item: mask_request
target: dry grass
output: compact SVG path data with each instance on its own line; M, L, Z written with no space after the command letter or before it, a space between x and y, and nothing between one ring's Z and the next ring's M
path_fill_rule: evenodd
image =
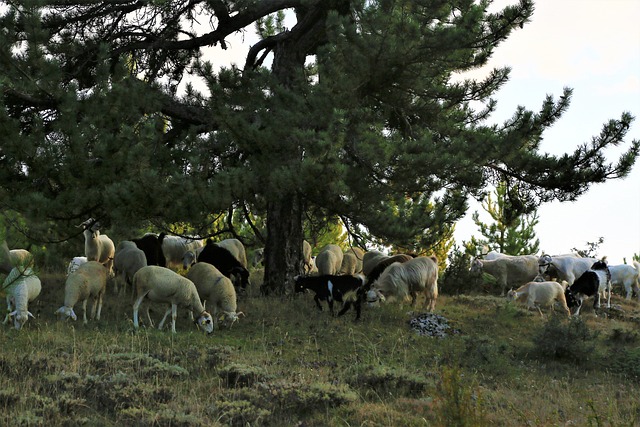
M487 296L442 296L435 310L463 333L440 339L419 336L408 328L409 308L390 305L363 311L363 320L355 323L353 311L338 319L317 311L310 295L287 298L262 298L254 291L239 301L239 310L247 314L230 329L217 330L209 337L197 332L183 311L178 315L177 334L149 329L133 330L130 298L118 298L109 290L101 320L85 326L81 322L59 321L52 314L63 302L64 277L59 274L43 275L43 292L31 311L36 315L21 332L5 326L0 331L0 425L130 425L169 426L262 425L349 426L596 425L638 425L640 414L636 397L640 390L639 305L613 297L620 309L601 312L597 318L587 306L582 313L583 324L593 335L586 338L590 354L574 354L575 359L559 359L537 352L535 341L545 343L544 328L566 333L570 323L566 318L550 325L551 313L543 317L506 302L503 298Z

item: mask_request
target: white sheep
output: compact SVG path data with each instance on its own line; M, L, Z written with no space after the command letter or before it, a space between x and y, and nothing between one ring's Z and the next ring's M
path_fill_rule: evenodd
M533 255L524 255L520 256L501 256L491 260L481 260L477 258L472 261L470 272L476 274L485 272L495 277L497 283L501 288L501 294L504 295L508 288L522 285L534 280L538 273L538 258Z
M133 316L134 328L138 329L139 325L138 318L138 311L140 306L145 298L152 302L166 303L170 305L157 328L162 329L166 319L171 313L171 332L176 333L175 325L178 306L186 308L194 312L195 322L198 327L208 333L212 333L214 325L212 317L204 308L197 290L193 282L171 270L160 266L147 266L142 268L134 275L133 282L137 297L133 305ZM150 325L153 325L147 308L147 319Z
M320 251L316 257L315 262L319 275L335 275L339 274L341 268L343 257L343 253L340 247L334 244L328 244Z
M24 249L13 249L9 251L9 259L12 267L34 267L34 259L32 254L28 250Z
M356 270L358 266L358 261L356 256L353 252L349 251L343 254L343 258L340 269L339 274L344 275L352 275L356 274Z
M113 241L106 235L100 234L100 224L92 218L90 218L79 226L84 228L85 248L85 255L89 261L97 261L104 265L107 269L110 276L113 274L113 261L115 253L115 247Z
M429 311L433 311L438 295L438 287L437 283L438 275L438 270L437 259L434 257L417 257L403 263L397 262L387 267L376 281L372 284L372 289L378 291L387 298L394 297L402 301L411 297L411 303L415 306L418 293L423 293L425 297L423 305Z
M303 271L305 274L309 274L314 270L315 266L314 260L312 256L312 248L309 242L304 239L302 243L303 245Z
M93 304L91 312L91 319L100 320L100 316L103 303L103 298L106 288L108 272L107 268L101 263L96 261L87 261L67 277L65 284L64 301L64 305L58 309L55 313L64 319L70 317L75 321L78 318L73 309L76 304L81 302L83 310L83 323L87 325L87 305L89 298L93 298Z
M32 313L28 310L28 304L34 301L39 295L41 291L41 282L30 267L14 267L5 280L2 288L6 291L7 313L3 323L6 324L13 318L14 325L15 329L20 330L22 326L26 323L29 317L34 317Z
M526 303L527 309L537 309L542 317L543 316L540 306L549 306L554 307L555 302L559 302L563 309L569 317L570 313L565 296L565 287L560 283L552 281L545 281L541 282L529 282L515 290L511 289L507 294L508 301L517 301L521 303Z
M239 240L234 238L226 239L215 243L218 246L226 249L241 263L244 268L248 268L248 264L247 260L246 253L244 246Z
M626 264L617 265L608 267L611 274L611 285L620 285L624 286L626 293L626 299L630 299L634 290L638 299L640 302L640 263L636 261L633 261L634 266Z
M225 276L214 266L208 263L202 262L194 264L185 276L194 283L201 299L209 308L212 314L214 321L218 322L218 314L221 314L221 318L229 328L237 321L240 315L245 315L241 312L237 312L237 301L235 289L231 280Z
M200 246L202 247L199 247L194 250L190 250L186 251L183 255L182 262L182 266L184 270L188 269L197 262L197 259L200 254L204 248L204 246Z
M135 274L139 269L147 265L147 260L144 251L138 248L136 244L132 241L125 240L120 242L117 247L114 258L114 267L116 274L120 274L123 284L122 290L128 285L132 286L132 281ZM118 293L118 281L116 276L115 287L116 293Z
M80 266L81 265L87 262L88 260L86 256L75 256L69 263L67 267L67 277L72 273L77 270Z
M186 252L195 251L199 248L203 248L203 242L199 239L186 238L177 236L171 236L161 233L159 237L161 243L163 254L166 260L166 267L168 268L177 269L184 266L184 256ZM187 264L187 269L188 267L190 264Z

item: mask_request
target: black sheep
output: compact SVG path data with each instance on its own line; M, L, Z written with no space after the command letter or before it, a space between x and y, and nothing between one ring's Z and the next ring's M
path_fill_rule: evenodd
M232 280L237 288L239 283L240 288L244 289L250 285L249 272L242 264L239 260L235 258L231 252L215 244L212 240L208 239L204 247L197 258L197 262L205 262L215 266L222 274Z
M166 260L162 248L162 239L153 234L147 234L142 237L132 240L140 250L141 249L145 254L148 265L156 265L166 267ZM164 238L164 235L160 236Z

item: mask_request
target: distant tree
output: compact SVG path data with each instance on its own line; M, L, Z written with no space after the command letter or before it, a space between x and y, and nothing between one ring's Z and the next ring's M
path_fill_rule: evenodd
M518 107L511 118L499 125L486 123L496 108L495 93L509 80L509 68L494 69L481 79L464 79L464 73L486 65L493 52L515 30L527 23L535 10L532 0L522 0L497 12L488 13L489 0L396 0L112 1L15 0L0 7L0 197L2 208L18 211L33 224L55 224L54 230L42 230L40 239L58 240L79 234L75 226L91 216L99 219L106 229L111 224L192 224L196 230L205 227L210 216L243 206L265 220L265 288L285 293L301 270L304 213L317 207L388 244L404 244L418 239L426 250L442 239L443 233L466 213L468 197L479 197L486 185L506 181L520 192L514 216L533 212L539 204L554 200L575 200L594 183L628 175L640 151L640 141L633 141L616 162L606 162L605 151L622 143L634 118L628 112L604 124L601 133L569 154L555 156L539 151L543 135L568 109L572 92L567 87L559 97L546 96L537 112ZM219 67L213 49L234 49L246 44L244 63ZM228 36L241 33L247 37L231 46Z
M507 182L500 182L493 193L496 199L492 199L492 193L488 194L482 203L482 207L492 218L493 222L488 224L481 222L478 210L473 213L472 218L483 237L479 239L472 237L471 243L478 248L486 247L490 250L494 250L504 254L515 255L536 254L539 250L539 240L535 236L534 228L538 223L537 210L524 215L518 208L514 209L520 202L517 188L508 188Z
M604 237L599 237L596 242L590 242L588 241L584 244L586 245L584 249L572 248L572 252L576 253L582 257L587 257L598 258L598 251L600 246L604 241Z

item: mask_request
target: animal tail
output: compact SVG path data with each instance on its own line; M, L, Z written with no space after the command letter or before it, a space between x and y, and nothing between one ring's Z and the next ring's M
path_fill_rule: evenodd
M635 268L637 273L636 276L636 285L640 285L640 262L636 261L633 261L633 264Z

